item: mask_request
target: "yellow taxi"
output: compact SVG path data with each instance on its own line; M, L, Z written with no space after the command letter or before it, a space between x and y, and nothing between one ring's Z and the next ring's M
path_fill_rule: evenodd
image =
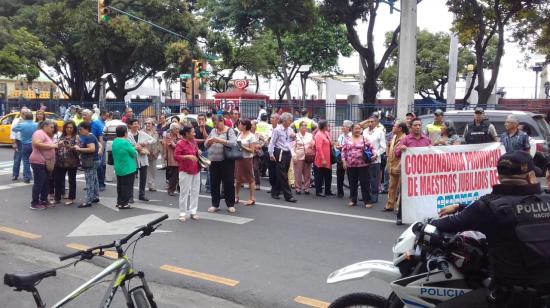
M19 118L19 112L15 112L6 115L0 118L0 144L12 144L10 137L11 129L12 122L17 118ZM50 112L45 112L46 119L51 120L57 122L58 128L59 126L60 130L64 123L62 118L58 115L54 113ZM32 111L35 118L36 111Z

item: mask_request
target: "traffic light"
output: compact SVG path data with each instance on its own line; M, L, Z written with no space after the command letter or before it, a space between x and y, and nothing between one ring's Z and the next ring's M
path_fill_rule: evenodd
M197 67L198 65L197 71L198 69L198 76L201 77L202 77L202 74L204 70L203 64L204 65L202 62L198 62L198 63Z
M111 3L111 0L98 0L98 22L99 24L106 23L109 21L109 7Z

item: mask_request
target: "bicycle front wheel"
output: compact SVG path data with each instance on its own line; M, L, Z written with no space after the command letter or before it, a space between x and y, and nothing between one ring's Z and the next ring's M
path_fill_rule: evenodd
M157 306L153 299L154 298L149 298L146 293L144 287L140 286L130 290L131 303L127 304L129 308L157 308Z

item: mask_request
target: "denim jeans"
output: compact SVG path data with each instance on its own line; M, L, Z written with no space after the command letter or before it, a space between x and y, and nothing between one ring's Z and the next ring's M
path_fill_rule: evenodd
M97 169L100 163L100 161L95 161L94 163L94 167L84 169L86 186L87 190L86 191L86 198L85 203L90 203L94 200L99 198L99 187L97 175Z
M18 178L19 176L21 160L22 160L22 144L20 140L15 140L16 145L16 149L14 150L13 163L13 168L12 175L14 178Z
M370 186L369 199L370 203L377 203L378 201L379 192L380 176L380 163L373 163L368 166L369 177L368 184Z
M100 162L97 171L98 184L100 188L104 188L106 187L105 182L106 162L106 144L105 142L101 145L103 145L103 154L104 155L100 156Z
M47 169L45 164L32 164L32 167L34 175L34 181L32 189L32 196L31 205L36 205L42 202L47 202L48 191L49 185L48 180L49 182L49 177Z
M30 163L29 158L32 152L32 144L23 144L22 146L23 152L22 150L23 170L23 176L25 181L29 181L32 180L32 176L31 167Z

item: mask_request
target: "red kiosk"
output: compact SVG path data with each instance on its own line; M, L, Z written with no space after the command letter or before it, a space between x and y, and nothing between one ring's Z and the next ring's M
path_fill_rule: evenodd
M246 90L249 84L248 80L235 80L234 83L235 88L233 88L226 92L214 94L216 107L226 111L230 111L236 108L241 112L241 116L251 118L256 118L258 110L258 106L262 104L265 108L269 100L269 96L252 92Z

